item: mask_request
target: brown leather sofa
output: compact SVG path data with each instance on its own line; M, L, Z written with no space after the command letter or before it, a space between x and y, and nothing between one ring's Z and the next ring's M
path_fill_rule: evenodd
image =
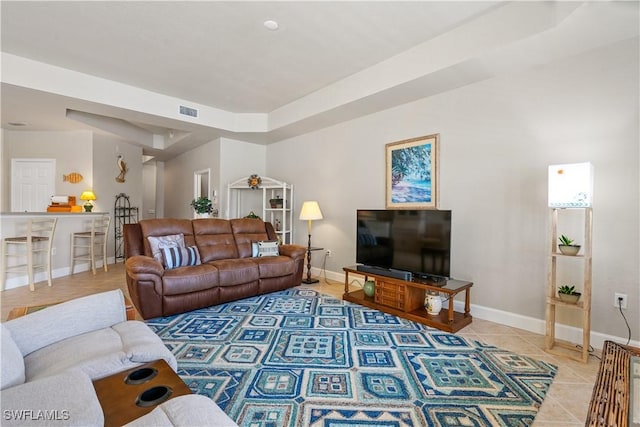
M297 245L279 245L279 256L252 257L252 242L277 240L277 236L271 224L260 219L152 219L142 220L137 224L126 224L123 228L126 274L126 278L131 300L144 319L171 315L222 303L294 287L301 283L304 264L305 247ZM183 234L185 246L197 246L202 264L166 269L152 255L152 249L148 238Z

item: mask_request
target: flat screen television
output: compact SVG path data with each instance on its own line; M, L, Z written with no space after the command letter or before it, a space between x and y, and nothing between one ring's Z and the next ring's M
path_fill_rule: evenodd
M357 229L356 262L367 266L411 272L414 278L434 279L449 278L450 270L451 222L452 215L451 210L357 210Z

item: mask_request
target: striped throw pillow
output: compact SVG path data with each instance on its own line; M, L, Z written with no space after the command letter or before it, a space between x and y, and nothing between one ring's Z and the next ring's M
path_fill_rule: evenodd
M167 269L171 269L184 266L191 266L201 264L200 256L196 246L191 246L189 247L166 247L161 249L164 266Z
M278 256L279 254L278 241L257 241L258 250L257 257Z

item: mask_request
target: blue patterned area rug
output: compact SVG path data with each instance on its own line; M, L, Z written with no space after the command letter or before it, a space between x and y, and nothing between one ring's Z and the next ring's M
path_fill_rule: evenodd
M195 393L209 396L240 426L265 427L288 426L362 427L385 426L530 426L557 371L554 366L390 315L315 292L310 289L298 288L229 303L174 316L147 321L177 358L179 375Z

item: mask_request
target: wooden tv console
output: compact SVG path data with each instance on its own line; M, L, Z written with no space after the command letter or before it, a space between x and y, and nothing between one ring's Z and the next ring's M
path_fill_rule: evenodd
M473 322L470 312L470 289L474 284L471 282L449 279L438 283L420 280L408 281L357 270L357 266L343 267L345 274L345 292L343 296L344 300L372 308L410 320L425 324L449 332L456 332ZM438 315L431 315L427 313L424 304L427 291L434 291L447 296L448 306L443 301L443 307ZM363 276L365 281L373 279L375 283L374 297L365 296L363 289L349 291L349 274L355 274ZM465 306L464 313L454 311L453 304L454 296L465 290Z

